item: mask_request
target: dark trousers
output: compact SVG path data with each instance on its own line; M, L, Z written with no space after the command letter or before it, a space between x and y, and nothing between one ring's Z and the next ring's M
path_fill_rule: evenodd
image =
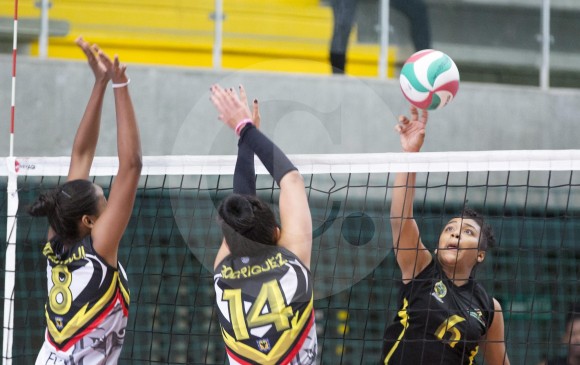
M333 12L333 31L330 48L330 62L333 69L333 73L344 73L348 41L354 22L358 0L331 0L331 4ZM404 14L409 19L411 28L411 35L415 49L418 50L426 49L431 47L431 38L430 25L426 5L423 0L390 0L390 6Z

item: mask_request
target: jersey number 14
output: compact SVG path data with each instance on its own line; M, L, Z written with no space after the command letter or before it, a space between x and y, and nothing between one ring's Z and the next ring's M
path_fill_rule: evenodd
M278 332L291 328L289 318L293 316L293 312L292 307L286 306L285 301L277 280L273 280L263 284L258 295L247 314L245 314L241 289L226 289L223 293L222 299L228 302L228 306L232 325L237 340L245 340L250 338L248 328L254 328L263 326L273 324ZM269 308L269 313L261 313L267 304Z

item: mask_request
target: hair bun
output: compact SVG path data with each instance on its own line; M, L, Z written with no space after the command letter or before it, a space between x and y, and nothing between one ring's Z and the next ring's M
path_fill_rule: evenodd
M47 216L50 212L54 210L56 204L54 194L53 192L49 192L40 195L34 203L29 207L28 211L31 216L39 217L43 216Z
M255 223L254 207L250 201L241 195L234 194L227 198L225 205L227 217L224 217L226 222L227 223L238 232L243 233L254 227Z

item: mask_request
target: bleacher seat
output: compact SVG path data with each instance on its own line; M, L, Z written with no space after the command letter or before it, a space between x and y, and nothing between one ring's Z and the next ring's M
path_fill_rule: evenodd
M214 42L214 0L183 1L171 0L63 0L52 4L49 17L66 20L71 27L68 35L61 38L50 38L49 58L81 59L85 56L74 46L74 40L79 34L112 53L121 54L125 62L149 64L203 67L213 67L212 51ZM237 0L224 2L223 37L221 66L225 68L329 74L328 50L332 31L332 10L317 0ZM348 74L360 76L376 76L379 53L379 46L375 44L357 44L353 35L353 43L349 51ZM41 11L30 2L23 5L19 13L38 17ZM11 10L7 2L0 2L0 15L10 15ZM39 51L33 42L31 49L33 55Z

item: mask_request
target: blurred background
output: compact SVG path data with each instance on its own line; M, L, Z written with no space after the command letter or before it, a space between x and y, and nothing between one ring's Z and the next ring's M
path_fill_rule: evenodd
M72 41L80 34L88 36L105 49L117 50L127 62L135 63L233 69L247 68L264 71L328 74L331 70L323 66L328 62L328 46L332 36L333 18L329 0L238 0L234 1L214 0L183 1L179 0L95 0L20 0L19 5L19 53L27 55L63 59L83 59ZM540 85L540 69L548 62L551 86L576 87L580 86L580 42L576 41L580 30L580 2L573 0L425 0L431 31L432 47L451 55L461 71L462 80L525 85ZM380 37L382 29L388 32L388 75L393 78L398 68L414 50L411 39L409 18L394 7L390 10L389 25L381 28L381 0L358 0L348 54L347 74L357 76L379 76L377 68L381 51ZM12 50L12 25L14 1L1 0L0 4L2 44L4 52ZM319 67L297 62L277 63L273 70L261 61L295 59L320 62ZM549 59L545 59L543 32L547 19L549 28Z

